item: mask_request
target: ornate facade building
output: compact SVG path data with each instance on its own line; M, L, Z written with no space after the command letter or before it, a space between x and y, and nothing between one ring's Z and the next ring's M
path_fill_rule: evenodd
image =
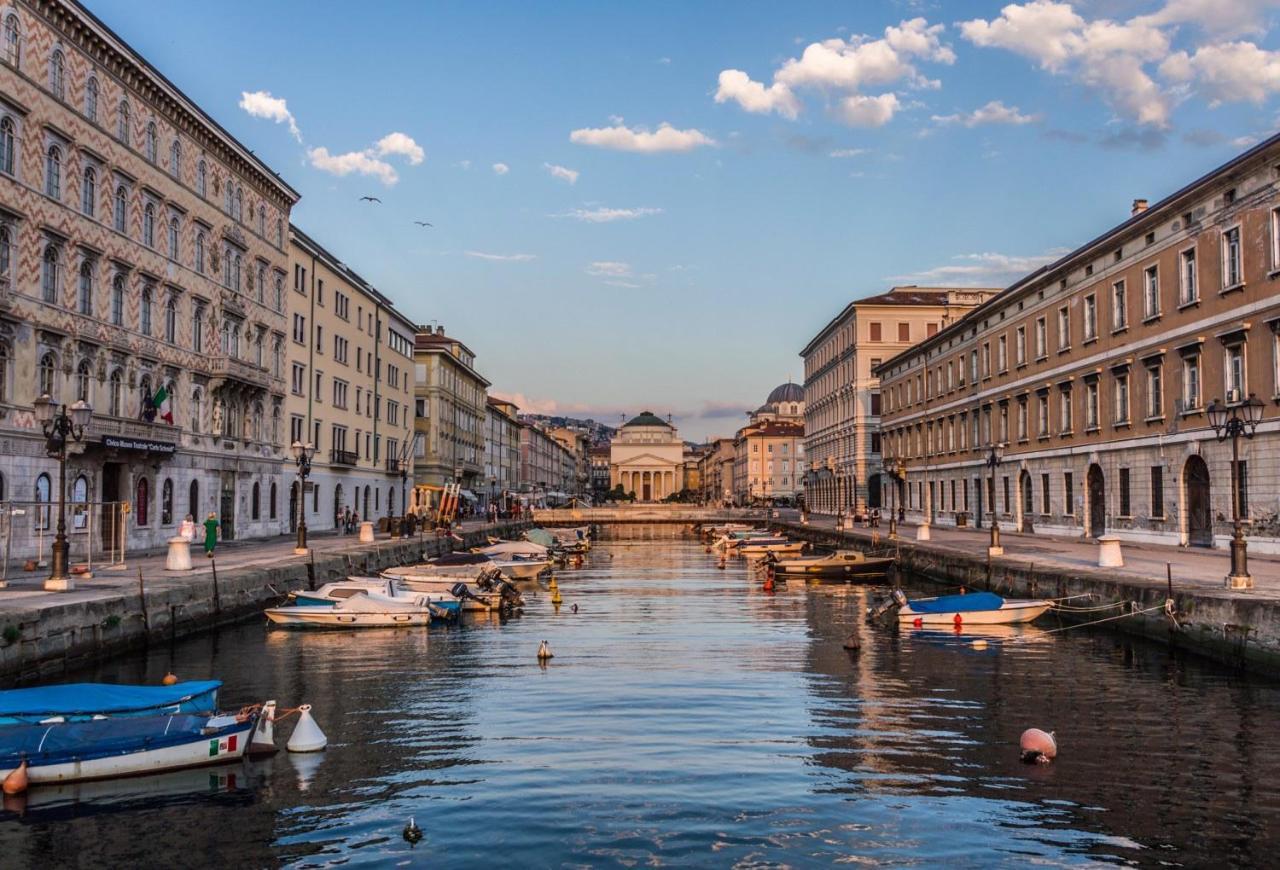
M803 493L803 475L805 466L804 425L806 404L804 388L789 382L776 387L769 395L764 405L749 413L750 423L736 433L734 440L734 457L732 481L733 500L740 505L761 503L791 502Z
M443 326L420 327L414 339L416 428L419 436L414 472L416 483L431 492L451 483L461 484L463 498L475 505L479 500L476 490L488 487L487 479L482 481L487 422L486 397L490 382L476 371L474 353L458 339L446 335Z
M803 476L807 508L820 513L834 513L840 510L860 512L879 505L881 472L879 421L880 390L875 368L883 361L927 337L996 293L995 289L904 286L850 303L801 350L805 368L805 444L808 466Z
M684 448L675 426L648 411L643 412L620 427L611 443L610 470L612 487L621 484L625 493L633 493L638 501L659 501L680 491L684 486L683 476Z
M286 229L297 193L87 10L65 0L11 0L0 11L0 454L3 500L56 503L56 463L48 457L31 405L43 393L66 405L82 400L95 409L83 441L68 464L72 557L124 537L130 547L160 546L186 515L218 514L224 539L282 532L285 506L279 483L283 455ZM13 518L13 550L35 549L50 532L50 508L37 507Z
M288 301L290 332L286 355L290 383L286 404L289 429L286 443L310 443L316 448L304 499L299 501L296 474L289 474L289 528L296 529L299 506L304 505L309 530L335 529L337 517L348 509L369 521L398 516L408 497L407 478L412 477L414 412L413 347L415 324L395 309L391 301L302 230L291 226L290 258L292 278Z
M909 514L938 523L989 523L991 511L1020 529L1216 547L1226 542L1233 525L1231 443L1217 441L1206 409L1217 399L1238 407L1253 394L1266 403L1255 439L1240 439L1239 509L1250 524L1250 548L1280 551L1276 406L1280 398L1280 137L1273 137L1151 206L1138 199L1128 219L1002 293L909 350L886 359L879 371L885 396L885 452L905 464L906 480L899 493Z

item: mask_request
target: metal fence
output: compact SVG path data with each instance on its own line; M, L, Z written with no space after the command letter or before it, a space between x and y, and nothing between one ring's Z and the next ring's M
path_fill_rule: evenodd
M124 501L100 502L70 501L66 502L66 533L69 544L69 567L83 566L90 571L124 565L130 504ZM25 501L0 501L0 579L8 579L10 574L45 569L51 561L57 531L58 507L57 502Z

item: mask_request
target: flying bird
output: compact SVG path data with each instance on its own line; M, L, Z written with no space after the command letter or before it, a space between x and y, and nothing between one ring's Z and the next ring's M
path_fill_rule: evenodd
M415 220L414 223L420 226L427 227L434 227L431 223L420 221Z
M382 201L379 198L371 196L362 196L359 201L364 201L375 202L381 204Z

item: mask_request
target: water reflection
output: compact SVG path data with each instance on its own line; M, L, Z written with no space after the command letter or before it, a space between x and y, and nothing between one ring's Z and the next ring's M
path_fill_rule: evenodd
M821 864L857 861L980 866L1088 861L1269 864L1277 809L1276 765L1280 703L1275 687L1114 635L984 627L980 633L874 629L862 621L869 594L860 586L782 586L767 594L738 561L717 571L714 557L668 526L627 529L595 548L582 568L558 572L564 605L555 611L544 588L528 590L526 617L436 630L346 634L269 632L257 621L99 667L74 678L156 682L170 669L185 678L222 677L227 706L275 697L285 706L310 701L331 743L322 755L282 755L261 764L72 789L0 815L0 850L17 863L153 864L191 854L240 866L450 862L454 864ZM1057 731L1062 756L1052 765L1027 767L1018 762L1017 737L1029 725ZM399 834L411 815L426 835L414 849ZM540 666L535 651L546 638L556 657ZM855 654L841 647L851 634L861 643Z

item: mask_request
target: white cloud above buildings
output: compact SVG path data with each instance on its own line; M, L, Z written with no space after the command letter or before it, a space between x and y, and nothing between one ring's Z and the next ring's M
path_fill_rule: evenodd
M575 185L580 175L579 171L562 166L544 162L543 167L552 177L566 181L571 185Z
M594 207L596 208L578 208L553 216L570 218L589 223L605 223L638 219L644 217L662 214L664 209L651 207L625 208Z
M399 177L395 168L382 157L403 157L413 166L425 161L425 152L411 137L397 131L385 136L370 148L333 155L325 147L315 147L308 149L307 156L313 167L340 177L355 174L374 177L387 187L397 184Z
M946 115L935 115L930 119L940 125L951 125L958 124L969 128L985 125L1025 125L1039 121L1041 116L1023 113L1018 107L1006 106L1002 101L994 100L971 112Z
M500 254L484 252L472 250L464 251L465 256L489 261L504 262L527 262L536 259L536 255L527 253L507 254Z
M717 145L714 139L696 128L681 130L664 121L656 130L624 125L621 118L615 118L613 126L601 128L585 128L574 130L569 134L572 143L614 150L641 153L686 152L700 147Z
M252 117L270 120L276 123L286 123L291 133L298 142L302 143L302 137L295 118L287 106L287 101L283 98L273 97L269 91L256 91L254 92L242 92L239 107Z
M503 176L509 173L510 167L506 164L502 162L499 162L492 164L492 170L496 175Z
M1041 255L1013 255L995 252L968 253L955 256L945 264L910 274L890 276L889 280L899 283L911 283L923 286L934 285L986 287L1004 287L1066 254L1068 249L1051 249Z

